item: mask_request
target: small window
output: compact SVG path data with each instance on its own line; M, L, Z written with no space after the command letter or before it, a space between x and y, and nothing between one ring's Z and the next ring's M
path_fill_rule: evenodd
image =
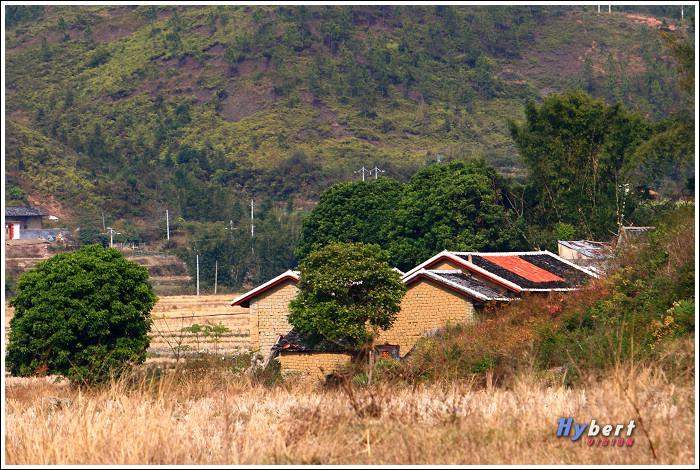
M397 345L392 345L387 344L375 347L378 357L384 359L395 359L397 360L401 358L399 353L400 347Z

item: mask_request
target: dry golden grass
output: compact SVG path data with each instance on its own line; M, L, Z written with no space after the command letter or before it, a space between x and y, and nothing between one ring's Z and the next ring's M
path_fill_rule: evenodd
M626 370L614 373L609 379L572 390L525 377L516 380L511 388L476 388L465 382L411 387L382 385L373 390L374 407L367 389L354 389L356 408L342 389L324 389L316 383L287 380L283 385L266 388L225 372L211 372L202 377L172 375L152 386L118 384L103 390L80 391L45 381L11 379L7 386L6 421L7 425L6 460L8 464L233 464L273 463L382 464L464 463L477 464L496 463L553 464L658 463L691 464L694 459L694 430L693 385L672 384L653 369ZM637 428L633 448L590 448L584 443L555 437L557 418L569 415L580 421L594 419L607 424L642 418L644 425ZM649 441L654 445L656 460L651 452Z

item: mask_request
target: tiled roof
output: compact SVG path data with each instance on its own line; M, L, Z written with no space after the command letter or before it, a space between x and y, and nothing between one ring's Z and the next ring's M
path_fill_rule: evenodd
M423 278L431 279L445 287L454 291L461 295L467 296L478 301L508 301L515 297L511 292L503 293L493 286L469 274L454 269L444 270L431 270L421 269L402 279L405 284L410 285Z
M526 290L535 290L570 289L579 287L592 277L594 277L592 273L565 260L547 251L540 252L502 253L457 253L457 255L484 270L510 282Z
M652 226L623 226L620 230L618 235L617 244L618 247L625 243L632 243L637 241L641 239L647 235L647 232L653 231L656 228Z
M609 258L612 256L611 243L586 240L573 240L571 241L559 240L558 243L563 246L575 251L588 258L593 259L604 260Z
M516 297L510 291L502 292L498 290L484 281L464 272L457 270L428 270L427 272L433 275L441 278L448 282L460 287L464 289L466 293L477 293L484 297L482 300L508 300Z
M565 280L555 274L527 261L523 258L519 256L507 256L483 256L484 259L490 262L508 270L523 278L535 283L552 282L560 282Z
M46 216L47 214L42 210L34 207L22 206L6 206L5 211L5 217L29 217Z

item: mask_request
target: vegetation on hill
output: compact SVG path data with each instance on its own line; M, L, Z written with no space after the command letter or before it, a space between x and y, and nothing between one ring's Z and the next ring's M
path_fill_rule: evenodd
M457 157L480 154L499 168L520 167L506 122L521 117L523 102L554 91L583 86L596 96L623 103L653 118L668 116L676 107L678 91L659 32L622 14L598 15L589 7L223 7L16 7L7 29L8 113L11 138L20 125L51 140L48 158L61 162L64 151L80 157L62 162L65 171L92 182L85 201L75 199L79 194L56 196L70 210L98 208L114 218L153 216L165 205L189 220L225 220L238 214L230 208L250 193L279 200L315 198L328 182L348 178L356 165L378 163L401 175L402 168L434 159L436 154ZM8 172L25 191L52 195L60 184L39 186L45 172L25 173L20 168L32 158L29 147L18 138L8 149Z
M695 27L691 11L682 25L674 8L621 8L610 14L596 14L594 6L480 7L424 6L131 7L9 6L6 34L7 160L8 203L32 202L48 205L66 222L92 233L103 230L102 218L121 233L119 240L154 242L165 238L165 208L174 222L171 246L177 246L192 269L198 253L205 283L213 280L216 263L225 267L219 280L232 286L256 283L295 263L293 249L300 232L300 212L312 207L321 192L333 183L358 177L351 172L362 166L379 165L390 177L403 182L423 166L438 161L482 159L499 172L523 180L528 169L507 123L523 121L526 102L539 102L548 94L578 88L609 103L619 103L643 117L653 133L645 151L647 166L638 178L648 187L675 187L674 193L687 191L689 166L669 164L669 154L675 152L674 161L683 161L689 147L678 148L672 142L693 136L673 119L688 110L674 65L678 60L657 27L674 27L669 37L689 38ZM248 212L250 198L256 201L255 239L245 235L252 232ZM543 245L554 237L551 226L546 237L530 236L529 245ZM641 13L669 17L657 26Z

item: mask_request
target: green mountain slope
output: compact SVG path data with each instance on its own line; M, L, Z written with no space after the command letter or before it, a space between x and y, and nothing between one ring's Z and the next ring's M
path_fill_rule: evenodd
M523 170L508 130L508 120L521 118L524 102L578 86L597 96L623 103L657 120L672 113L678 100L673 67L653 18L631 11L597 15L592 7L456 7L52 7L13 7L6 32L7 166L8 181L36 199L51 198L69 218L106 211L111 218L146 219L165 206L188 220L223 221L240 216L241 203L251 195L291 202L287 207L307 207L330 182L351 179L356 168L378 164L392 176L402 179L430 159L483 156L504 173L521 176Z

